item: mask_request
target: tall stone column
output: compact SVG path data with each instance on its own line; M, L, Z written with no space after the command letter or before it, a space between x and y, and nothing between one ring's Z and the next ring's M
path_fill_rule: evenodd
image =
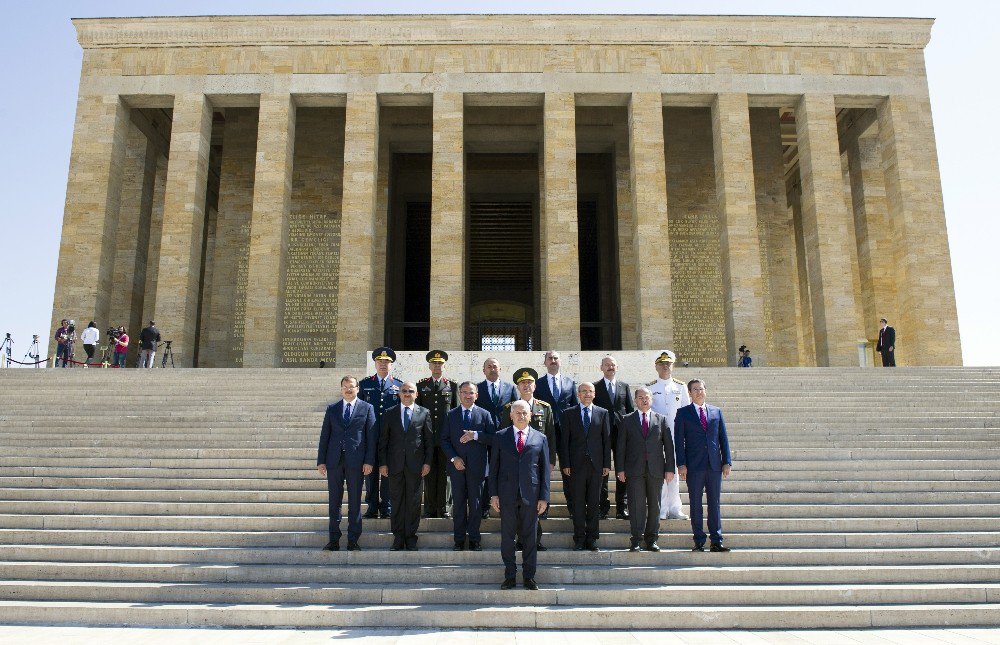
M632 205L634 234L633 239L634 256L638 268L635 292L637 299L638 349L667 349L673 344L673 325L670 256L668 234L663 112L662 98L659 93L632 93L628 113Z
M62 318L73 319L82 327L92 319L103 325L108 323L111 301L110 297L123 170L129 121L127 109L117 96L81 96L78 101L71 155L62 232L59 254L48 356L55 355L55 342L51 337Z
M867 131L849 143L846 150L849 163L853 214L854 214L863 310L863 326L867 340L877 339L879 328L878 321L882 316L894 321L898 319L896 301L897 281L895 259L895 242L892 235L892 222L889 217L886 201L884 174L882 167L882 154L877 127L870 127Z
M762 253L765 323L769 325L768 364L774 366L796 366L800 365L799 352L797 276L792 211L787 201L779 111L775 108L753 108L750 117L758 223Z
M579 350L581 346L580 327L580 288L578 242L575 104L574 93L546 93L544 101L543 132L543 163L541 199L541 300L542 347L560 350Z
M212 108L206 96L199 94L180 94L175 97L165 192L155 311L155 320L164 338L173 340L174 363L182 367L194 367L200 273L205 217L206 191L212 120Z
M962 365L962 358L949 247L929 97L925 96L889 96L877 110L889 218L894 226L898 288L897 302L900 318L895 326L898 344L897 359L909 365Z
M429 349L464 349L466 300L465 285L465 195L464 170L464 95L460 93L436 93L433 98L432 180L430 299L430 318Z
M258 110L251 108L227 108L223 137L223 151L220 174L218 219L216 231L216 247L207 338L209 351L199 351L199 364L212 367L233 367L242 365L246 294L248 278L250 223L253 207L256 145L258 125Z
M834 96L807 94L800 99L795 112L800 164L802 227L808 276L817 364L821 366L856 366L858 362L856 343L862 332L856 306L851 264L853 233L853 223L845 202Z
M376 211L376 185L379 136L379 111L377 94L372 92L349 93L346 98L342 212L341 229L341 268L339 274L336 350L336 366L365 366L366 351L382 339L371 339L370 326L373 293L372 282L376 263L382 261L373 252Z
M737 346L744 343L752 349L756 362L767 366L763 301L764 295L750 127L748 98L746 94L718 94L712 104L713 141L717 200L722 232L722 271L726 325L728 366L737 363Z
M245 305L243 366L248 367L276 367L281 365L281 320L289 215L291 200L293 157L295 134L295 104L290 94L261 94L260 102L249 248L249 258Z

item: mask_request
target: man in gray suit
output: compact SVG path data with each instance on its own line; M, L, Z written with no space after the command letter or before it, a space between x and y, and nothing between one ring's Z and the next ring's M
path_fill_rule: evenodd
M674 448L670 426L665 417L652 411L652 394L649 388L639 387L634 395L637 410L624 417L619 433L616 457L616 469L618 480L627 486L631 531L630 551L636 552L640 550L640 541L644 540L644 549L655 552L661 550L656 542L659 533L660 497L664 481L669 482L674 478L675 463Z
M435 446L433 429L429 410L415 404L417 389L414 382L404 382L399 390L400 404L385 411L378 445L380 476L388 478L391 502L390 523L394 538L391 550L417 551L417 530L419 526L423 479L429 472Z

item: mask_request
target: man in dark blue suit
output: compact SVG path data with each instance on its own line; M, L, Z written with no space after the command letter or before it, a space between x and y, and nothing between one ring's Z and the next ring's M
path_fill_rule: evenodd
M477 384L478 394L476 404L486 410L491 416L496 428L506 427L510 422L509 418L505 419L500 418L503 407L518 397L513 383L500 380L502 369L498 359L490 357L484 361L483 370L486 379ZM488 486L483 485L481 507L482 519L488 519L490 511L490 506ZM487 446L487 456L490 450Z
M578 387L578 397L582 403L567 410L564 419L560 450L560 464L564 474L571 476L573 504L570 509L574 527L574 549L598 551L600 503L602 485L611 468L610 419L609 411L593 404L596 390L591 383L583 382Z
M473 382L467 381L459 385L460 405L448 412L441 438L441 448L448 460L447 468L453 495L454 550L459 551L464 550L467 537L470 550L481 551L481 535L480 531L482 490L488 462L486 442L473 441L464 443L460 441L465 432L470 431L476 436L494 434L496 429L491 415L484 409L476 405L477 389Z
M544 356L544 365L546 369L546 374L537 380L535 396L550 405L554 414L555 432L558 444L562 444L562 424L564 411L579 404L577 393L577 385L572 378L561 375L561 358L558 352L549 349ZM572 508L574 487L571 482L571 476L561 470L564 494L568 505ZM558 452L556 445L549 448ZM560 470L565 465L560 461Z
M523 544L522 565L523 584L526 590L538 590L534 578L537 566L537 532L538 518L547 510L550 493L550 471L549 446L546 436L530 427L531 409L527 402L518 400L511 405L511 414L513 425L495 434L490 462L489 488L492 508L501 515L501 553L505 568L505 578L500 589L513 589L516 585L516 563L515 540L519 535Z
M357 380L351 376L344 376L341 381L342 400L329 406L326 411L318 450L317 469L321 475L327 477L329 497L329 541L323 550L338 551L341 534L340 527L344 487L346 482L348 497L348 550L361 550L358 543L362 530L361 497L363 477L369 475L373 470L377 445L376 422L374 411L371 405L357 398L359 388Z
M690 509L690 515L695 545L692 551L703 551L706 538L703 525L702 493L706 493L708 505L708 525L712 552L729 552L730 548L723 546L720 504L722 479L728 477L732 463L724 419L721 410L717 407L706 404L706 388L702 379L693 379L686 384L692 403L678 410L674 425L676 458L679 476L687 481Z

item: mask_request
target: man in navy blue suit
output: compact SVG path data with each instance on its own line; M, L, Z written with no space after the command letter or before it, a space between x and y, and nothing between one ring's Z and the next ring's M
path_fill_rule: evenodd
M475 404L478 396L476 385L468 380L459 385L460 405L448 412L441 438L441 448L448 460L447 469L451 483L453 501L454 551L464 550L467 537L470 550L481 551L481 498L488 460L486 443L477 441L461 443L461 438L466 431L472 431L475 436L493 434L496 429L491 415L484 409Z
M577 392L577 386L574 380L561 374L561 358L558 352L550 350L545 353L543 362L546 369L546 374L537 380L535 397L549 404L554 414L555 432L558 444L562 444L563 422L564 411L579 404ZM564 465L560 458L560 467L564 493L568 505L572 508L574 488L571 482L571 475L567 475L563 469ZM554 445L549 448L557 452L558 446Z
M516 587L516 561L515 540L519 535L523 544L522 571L524 589L538 590L534 578L537 566L536 534L539 516L545 512L548 506L550 490L550 465L548 440L544 434L530 427L531 409L527 402L519 400L511 404L512 425L494 435L490 464L489 486L492 507L501 517L501 553L505 568L505 579L501 586L504 591Z
M706 404L706 388L702 379L693 379L686 384L692 403L678 410L674 425L676 458L679 476L687 481L690 509L690 515L695 545L692 551L703 551L706 538L703 525L702 493L706 493L708 505L708 526L712 552L729 552L730 548L723 546L720 504L722 479L729 476L732 463L724 419L721 411L718 407Z
M341 534L342 505L345 482L348 495L348 550L360 550L358 542L362 531L361 494L363 479L373 471L377 444L376 421L373 406L358 398L358 382L353 376L344 376L341 381L342 400L329 406L326 411L318 449L317 468L319 473L327 478L329 497L329 541L323 550L338 551Z
M497 429L504 427L510 422L509 418L501 419L501 411L506 404L518 397L512 382L505 382L500 379L502 368L497 358L490 357L485 360L483 366L483 372L486 378L477 385L478 393L476 404L486 410L491 416L494 424ZM481 507L482 519L488 519L490 511L489 493L488 486L483 485ZM489 447L487 447L487 457L489 454Z

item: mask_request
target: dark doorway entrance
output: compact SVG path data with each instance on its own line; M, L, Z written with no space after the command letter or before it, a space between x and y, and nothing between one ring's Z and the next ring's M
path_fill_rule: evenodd
M618 240L614 161L613 153L592 153L577 155L578 195L578 247L580 290L581 350L621 350L618 257Z

